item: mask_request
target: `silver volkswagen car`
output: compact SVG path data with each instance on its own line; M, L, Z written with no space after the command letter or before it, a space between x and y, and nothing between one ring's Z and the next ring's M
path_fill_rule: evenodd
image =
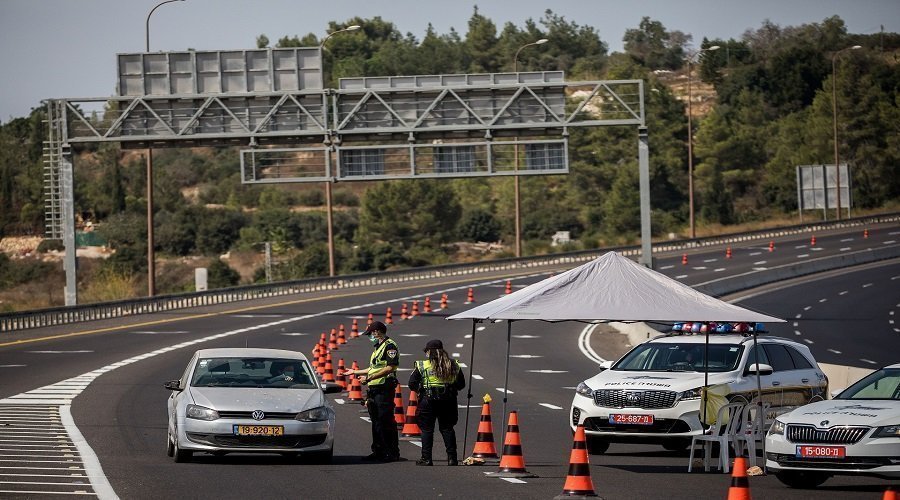
M166 382L164 386L172 392L167 402L168 419L167 452L177 462L189 461L195 452L204 452L216 455L253 452L279 453L293 457L304 456L319 462L330 462L333 453L334 411L324 394L340 392L340 385L320 383L304 354L294 351L254 348L199 349L192 357L180 379Z

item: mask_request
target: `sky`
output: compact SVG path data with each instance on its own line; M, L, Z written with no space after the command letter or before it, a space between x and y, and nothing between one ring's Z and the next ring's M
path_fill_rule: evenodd
M612 51L621 51L624 31L637 27L644 16L660 22L670 31L677 30L692 35L695 47L704 38L739 39L746 30L759 28L766 19L781 26L794 26L821 21L836 14L843 19L850 33L873 34L880 31L900 33L900 0L480 0L476 1L434 0L188 0L169 3L157 9L150 20L150 49L156 51L253 49L257 35L265 34L273 43L282 36L324 35L329 21L343 22L356 16L368 19L378 16L394 24L401 33L411 33L421 41L430 22L439 34L448 33L451 27L464 36L475 5L501 29L509 21L521 28L527 19L539 20L547 9L579 25L594 27ZM0 0L0 123L26 115L46 98L106 97L115 94L116 54L142 52L145 45L145 23L148 13L161 0Z

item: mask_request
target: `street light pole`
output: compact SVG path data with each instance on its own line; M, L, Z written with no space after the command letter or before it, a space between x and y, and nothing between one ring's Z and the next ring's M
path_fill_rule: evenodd
M520 188L518 171L519 169L519 152L518 137L514 137L514 168L515 172L514 179L514 185L515 235L515 254L517 258L522 257L521 245ZM525 48L530 46L541 45L547 42L547 39L543 38L536 41L524 45L519 48L515 54L514 59L514 72L518 74L518 57L520 52Z
M832 98L833 120L834 161L836 172L836 194L837 220L841 220L841 212L842 208L841 199L841 180L839 158L838 135L838 126L836 92L836 81L837 77L836 70L836 60L839 54L846 51L861 49L859 44L836 51L832 57ZM827 184L826 186L826 205L827 203Z
M146 184L147 239L148 288L148 296L155 296L155 262L154 239L153 196L153 166L152 149L148 143L146 162ZM146 17L145 24L145 52L150 53L150 45L149 24L152 14L161 6L165 4L183 0L166 0L157 4L151 9Z
M335 276L335 259L334 252L333 219L332 188L333 176L330 176L329 180L325 182L326 207L327 221L327 232L329 263L329 276ZM360 25L352 25L333 32L326 35L320 43L320 56L323 68L323 76L324 74L324 51L326 42L333 36L339 33L360 30ZM329 175L330 173L330 158L329 160Z
M693 174L693 157L692 144L693 140L692 119L692 68L693 60L706 51L713 51L718 50L720 46L715 45L708 48L699 50L690 56L687 61L688 63L688 171L689 205L689 221L690 239L696 238L694 199Z

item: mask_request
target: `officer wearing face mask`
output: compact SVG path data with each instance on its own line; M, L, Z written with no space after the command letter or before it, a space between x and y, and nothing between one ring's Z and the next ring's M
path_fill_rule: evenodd
M383 322L373 321L363 334L368 335L374 347L369 368L360 370L346 369L344 375L356 375L368 388L365 402L370 417L372 428L372 453L362 459L366 461L394 462L400 460L398 431L394 419L394 394L397 383L396 372L399 365L399 350L397 344L386 335L387 329Z

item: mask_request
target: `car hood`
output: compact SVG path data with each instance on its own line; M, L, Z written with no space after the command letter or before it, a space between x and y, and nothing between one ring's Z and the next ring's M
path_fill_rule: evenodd
M820 428L826 428L841 425L864 425L868 426L895 425L900 423L900 401L890 400L882 400L841 399L816 402L798 408L778 418L781 422L795 424L810 424Z
M606 370L585 381L592 390L605 389L625 389L685 391L704 386L704 372L675 372ZM724 373L710 373L708 380L709 385L714 385L730 383L734 381L736 377L732 371Z
M276 388L267 389L257 388L191 387L189 390L195 404L220 411L244 411L261 410L269 412L277 412L296 413L325 405L325 397L320 389L298 389Z

